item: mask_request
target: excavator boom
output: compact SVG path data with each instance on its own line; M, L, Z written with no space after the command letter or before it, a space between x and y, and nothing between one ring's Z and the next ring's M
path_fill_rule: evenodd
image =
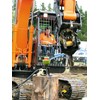
M34 0L18 0L18 5L17 20L17 25L16 23L17 27L17 31L18 29L17 36L17 44L18 48L25 49L27 46L28 39L27 35L28 29L28 23L30 14L30 10L32 6L32 1Z
M18 57L19 55L24 56L22 55L28 56L25 62L26 64L27 62L29 67L30 67L31 61L32 45L31 47L32 43L32 36L34 28L33 28L31 24L31 33L28 29L28 25L29 21L30 13L32 6L33 0L18 0L17 5L17 10L16 14L17 12L16 19L16 23L13 30L13 41L12 45L13 45L12 47L13 51L12 49L13 53L12 55L13 57L12 62L13 68L16 63L17 63L19 58ZM29 35L29 40L28 38Z

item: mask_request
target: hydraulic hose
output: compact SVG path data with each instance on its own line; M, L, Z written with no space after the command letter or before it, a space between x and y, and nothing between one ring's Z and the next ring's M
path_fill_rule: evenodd
M13 87L12 91L13 90L19 88L26 82L36 73L40 70L38 69L34 71L30 76L26 78L26 80L21 83L17 86ZM14 92L16 92L15 90Z

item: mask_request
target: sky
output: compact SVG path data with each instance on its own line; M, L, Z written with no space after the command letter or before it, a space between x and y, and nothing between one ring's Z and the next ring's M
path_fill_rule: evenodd
M81 41L80 46L79 44L80 48L87 50L87 42L85 41Z
M77 0L78 5L81 6L82 6L83 10L86 11L87 11L87 0Z
M54 0L36 0L38 8L39 8L42 2L44 2L46 6L50 3L51 3L52 8L53 6L53 4ZM85 12L87 9L87 3L86 5L87 1L88 0L77 0L79 6L83 6L82 7Z

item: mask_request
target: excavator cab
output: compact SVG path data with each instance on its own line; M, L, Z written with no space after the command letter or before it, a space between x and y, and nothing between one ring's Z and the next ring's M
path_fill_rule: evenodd
M34 21L33 26L35 27L33 39L33 58L32 62L33 60L33 65L37 67L34 68L38 68L43 66L43 62L42 62L45 56L46 56L49 57L50 61L49 67L56 67L56 70L58 66L59 67L58 69L59 71L59 68L63 68L63 72L64 71L66 64L66 55L59 56L61 53L61 47L58 34L57 33L56 19L56 15L55 12L47 11L36 11L35 13L34 11L33 19L33 23ZM53 34L57 43L55 45L51 45L47 45L47 50L46 55L43 54L43 51L42 46L43 46L40 42L40 34L46 31L45 30L46 27L51 27L51 29L50 29L52 34ZM50 48L52 47L50 46L52 46L54 49L53 53L54 52L52 55ZM58 56L60 57L57 57Z

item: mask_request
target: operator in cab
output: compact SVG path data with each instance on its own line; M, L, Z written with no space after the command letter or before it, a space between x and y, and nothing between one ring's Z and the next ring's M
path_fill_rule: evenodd
M45 32L41 33L40 36L40 43L42 47L43 53L43 55L46 55L47 51L48 48L50 50L50 54L53 55L54 53L54 46L56 43L55 37L54 36L51 32L51 27L46 27Z

